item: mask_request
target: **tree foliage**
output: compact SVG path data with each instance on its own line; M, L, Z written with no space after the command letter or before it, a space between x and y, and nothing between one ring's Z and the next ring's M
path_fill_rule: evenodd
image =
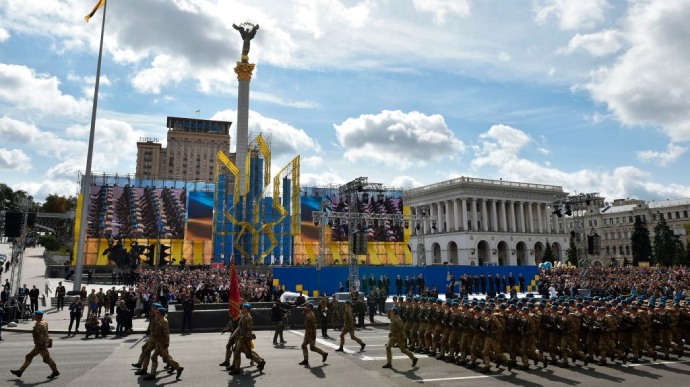
M572 266L578 266L579 261L578 263L577 247L575 241L575 233L571 231L570 236L569 246L566 252L568 263L569 261Z
M676 252L678 248L677 239L661 214L659 216L659 220L654 229L653 245L654 253L654 264L659 264L663 266L671 266L673 263L676 256Z
M633 231L631 235L631 243L633 259L632 266L638 266L640 261L644 262L649 260L652 255L652 248L650 240L649 230L647 228L645 223L640 216L636 216L634 222Z
M68 197L60 196L56 194L51 194L46 197L46 199L41 208L42 212L57 213L64 213L68 211L76 209L76 197L72 196Z
M552 244L548 241L547 241L544 249L544 253L542 257L542 262L549 262L553 263L555 259L552 249Z

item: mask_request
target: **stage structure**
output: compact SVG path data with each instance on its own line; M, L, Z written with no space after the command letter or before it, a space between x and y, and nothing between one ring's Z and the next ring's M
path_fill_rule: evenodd
M235 163L223 152L218 152L215 176L216 181L214 200L213 238L214 246L213 262L227 264L232 260L238 264L292 264L294 240L300 233L300 198L299 173L300 157L296 157L271 179L271 158L270 145L260 133L249 143L248 126L249 90L254 64L249 62L250 43L260 26L248 23L233 26L241 35L243 42L241 60L236 63L235 71L237 75L238 85L237 129Z
M590 290L589 277L589 270L591 266L591 262L590 255L599 255L600 251L600 236L591 228L590 234L587 234L586 227L587 216L603 204L603 198L597 193L584 193L567 196L559 199L553 203L553 214L560 218L564 215L573 217L573 229L570 236L574 238L577 249L577 257L581 283L583 289L579 289L580 295L589 295Z
M103 265L114 264L123 269L136 266L135 260L155 266L163 266L167 264L178 264L183 260L190 265L210 264L212 251L211 230L213 205L208 205L200 210L199 204L214 191L214 184L200 181L144 179L128 174L92 173L91 185L87 191L90 195L84 245L84 265ZM82 200L78 201L74 227L75 239L75 251L81 226ZM121 258L124 251L138 255L128 258L129 264L125 264ZM81 174L80 183L85 183Z
M411 215L408 207L402 204L402 189L388 188L378 183L369 183L367 177L360 177L335 189L311 189L314 195L322 195L319 211L312 211L312 222L318 229L318 254L315 260L317 270L329 265L347 265L349 269L348 280L359 288L359 264L388 265L408 265L412 263L412 255L408 245L411 232L410 228L424 219Z
M216 173L215 205L213 226L214 254L213 262L227 264L233 259L236 264L292 264L294 240L300 233L300 188L299 183L300 157L296 157L276 174L271 181L270 172L271 155L269 145L260 134L252 142L245 161L247 167L245 195L241 195L240 170L223 152L219 152Z

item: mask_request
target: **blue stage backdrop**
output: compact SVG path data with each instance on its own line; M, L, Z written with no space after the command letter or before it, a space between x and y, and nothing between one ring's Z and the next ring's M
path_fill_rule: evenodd
M381 275L386 275L390 280L390 295L396 295L395 280L399 274L404 281L406 277L415 278L422 274L426 284L431 289L435 286L440 293L446 293L449 273L455 276L456 282L455 292L457 295L460 284L460 277L465 274L472 275L496 275L508 277L511 272L514 277L516 286L519 286L518 279L520 272L524 277L527 292L537 292L538 276L538 270L536 266L472 266L445 265L441 266L360 266L359 271L360 282L363 275L369 278L372 274L377 281ZM297 292L305 292L309 296L316 296L323 293L331 294L338 291L340 282L347 289L348 266L329 266L323 267L317 272L314 266L294 266L292 267L273 267L274 283L284 287L286 291ZM501 289L504 294L507 289ZM359 290L363 290L361 284ZM526 290L520 289L520 293Z

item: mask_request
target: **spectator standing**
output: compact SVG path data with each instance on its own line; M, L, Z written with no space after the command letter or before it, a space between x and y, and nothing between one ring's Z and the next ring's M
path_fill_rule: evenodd
M57 306L56 311L60 311L64 309L64 301L66 293L66 289L64 285L63 286L62 281L60 281L56 289L57 302Z
M185 331L185 326L191 333L192 327L192 314L194 310L195 304L194 296L188 293L186 293L182 301L183 313L182 329L182 333L186 332Z
M395 282L396 290L396 295L401 298L402 294L403 281L400 275L397 275Z
M96 294L97 298L97 304L98 308L97 312L97 316L100 317L101 315L102 310L105 305L105 293L103 292L103 288L99 288L99 292Z
M75 328L75 336L79 331L79 327L83 312L83 308L84 306L79 296L75 296L72 302L69 307L70 315L70 322L68 330L68 336L72 335L71 334L72 328L74 323L76 323Z
M116 310L116 337L123 337L125 332L129 317L129 312L126 307L125 300L120 300L118 306Z
M97 296L95 290L96 289L92 289L90 294L88 295L87 300L87 304L89 308L89 315L97 311Z
M33 285L31 290L29 290L28 294L30 301L30 308L32 312L33 313L37 311L38 309L38 298L41 292L37 289L36 285Z

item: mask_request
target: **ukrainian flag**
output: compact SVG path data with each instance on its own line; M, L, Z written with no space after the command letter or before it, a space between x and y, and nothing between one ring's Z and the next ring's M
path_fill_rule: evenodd
M99 9L105 5L106 0L99 0L98 2L93 8L89 14L84 17L84 20L88 23L90 19L91 18L92 18L97 11Z

